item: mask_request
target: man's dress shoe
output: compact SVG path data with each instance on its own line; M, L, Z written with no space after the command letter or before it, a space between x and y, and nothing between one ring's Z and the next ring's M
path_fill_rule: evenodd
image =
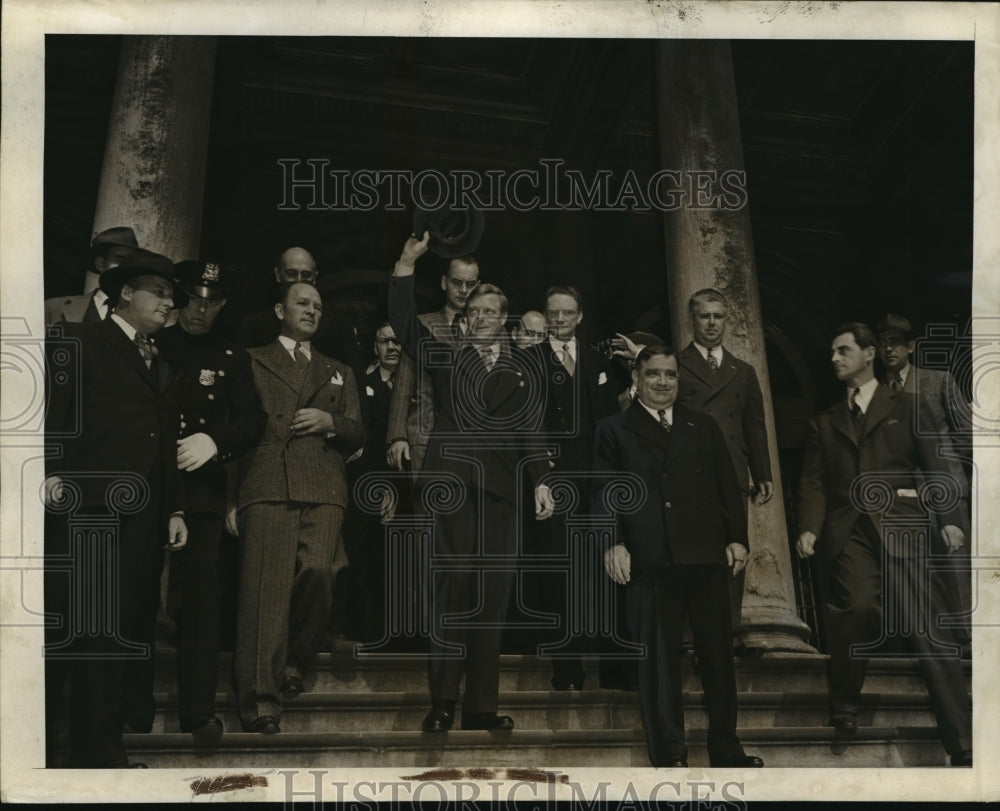
M209 746L217 744L221 738L223 733L223 724L217 716L213 716L201 723L181 729L183 731L191 733L196 744L200 745Z
M955 753L950 756L950 762L952 767L973 767L973 754L972 750L962 750Z
M716 761L710 763L711 767L759 768L763 768L764 764L763 760L756 756L743 754L742 756Z
M443 701L434 703L430 711L422 722L422 731L427 732L436 732L447 731L451 729L454 718L454 702L449 702Z
M514 721L510 716L502 715L498 715L495 713L478 713L474 714L463 714L461 726L462 730L488 730L492 731L503 730L512 730L514 727Z
M688 768L688 763L684 755L676 754L666 756L663 765L661 766L669 768Z
M856 732L858 727L856 715L854 713L843 711L838 711L831 714L829 723L839 732L847 732L851 733Z
M304 682L301 677L293 675L286 675L283 680L281 685L280 692L282 698L288 700L293 699L299 695L304 691Z
M580 691L582 688L582 679L579 682L560 679L554 676L549 680L554 690L559 691Z
M247 727L247 732L258 733L267 735L279 733L280 729L277 719L271 715L265 715L257 718Z

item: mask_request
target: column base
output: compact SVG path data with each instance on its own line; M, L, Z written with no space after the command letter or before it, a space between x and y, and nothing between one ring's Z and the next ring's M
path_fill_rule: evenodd
M768 652L786 652L819 654L817 650L807 642L812 632L808 625L785 609L756 609L744 613L741 634L745 645L751 648L758 648Z

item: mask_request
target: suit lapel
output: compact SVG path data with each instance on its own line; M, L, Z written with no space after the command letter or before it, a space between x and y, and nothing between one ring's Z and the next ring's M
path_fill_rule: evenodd
M905 380L904 381L902 391L905 393L914 394L917 392L918 386L917 376L918 370L911 364Z
M667 432L657 421L638 401L634 400L626 413L625 424L627 428L654 445L666 454L669 450L673 439L673 431Z
M868 436L881 421L891 414L894 406L895 394L889 387L879 384L871 400L863 422L863 430L861 440Z
M712 388L715 386L717 374L713 372L699 352L691 342L681 353L681 361L682 365L706 385Z
M830 411L830 423L833 428L841 433L850 440L851 444L858 445L858 437L848 411L846 403L846 399L842 398Z
M488 385L492 385L492 391L489 399L491 410L495 408L513 394L523 381L523 377L518 371L511 357L511 350L508 344L501 343L500 355L488 378Z
M333 366L326 358L321 356L313 349L311 360L307 368L301 391L300 403L306 402L323 386L338 375L343 382L343 375L335 370Z
M672 428L669 434L670 439L667 450L664 466L670 465L678 454L687 446L694 436L695 432L693 423L684 409L675 404L673 408L673 419Z
M146 384L156 389L158 382L147 367L135 344L131 341L120 327L111 319L109 318L94 325L95 330L118 352L124 357L129 364L140 376Z
M257 356L257 360L266 368L297 393L301 393L303 386L302 378L289 354L276 338L272 343L263 348Z
M723 348L723 358L719 370L713 375L714 379L712 383L712 393L719 391L726 387L736 376L738 370L733 357L728 351ZM700 354L695 350L705 367L710 369L706 360L700 358Z

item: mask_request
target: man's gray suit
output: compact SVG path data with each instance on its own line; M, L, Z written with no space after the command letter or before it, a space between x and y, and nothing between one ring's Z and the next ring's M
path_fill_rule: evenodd
M326 357L313 348L308 366L302 373L278 340L267 346L249 350L256 389L269 419L258 446L242 459L239 498L240 550L239 602L234 674L241 718L245 726L265 714L280 718L280 686L286 673L301 676L315 656L327 623L335 574L347 561L337 543L348 499L344 459L364 444L365 435L355 380L349 366ZM313 407L332 414L334 436L292 435L291 426L296 410Z

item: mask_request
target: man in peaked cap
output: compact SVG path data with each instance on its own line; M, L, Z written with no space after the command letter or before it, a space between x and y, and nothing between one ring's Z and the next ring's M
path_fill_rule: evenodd
M179 311L177 323L163 330L157 341L162 354L180 374L180 437L177 441L177 463L185 490L189 536L188 545L171 559L167 608L177 625L177 667L180 730L192 733L196 742L207 745L216 744L224 729L214 711L220 642L220 590L218 562L227 508L227 464L257 445L267 418L255 389L248 354L221 334L215 324L241 279L235 268L201 260L187 260L174 265L175 277L191 298L187 306Z
M106 294L99 285L95 290L78 295L51 298L45 301L45 323L49 325L65 322L97 322L105 319L109 313L111 305ZM99 277L106 271L121 264L138 245L133 229L129 227L119 226L102 231L93 237L91 247L93 270Z
M137 249L124 264L102 273L101 288L115 306L109 318L93 324L65 324L63 333L77 347L77 363L67 366L65 378L54 377L47 396L46 431L50 437L64 436L61 455L49 459L44 499L51 511L47 517L46 550L50 567L46 591L46 604L63 619L56 630L102 626L99 633L53 640L48 653L53 659L68 650L69 687L70 766L118 769L142 764L129 763L123 744L124 689L133 667L143 668L150 659L164 549L181 549L188 538L183 516L183 494L177 473L178 391L175 373L151 344L150 337L162 329L174 307L187 305L187 295L173 280L173 265L167 257ZM62 517L71 502L75 521L108 522L109 511L116 530L106 532L100 560L93 559L93 546L69 536L69 525ZM79 585L106 590L88 601L67 587L73 573L85 572L104 561L116 568L106 580ZM57 352L65 352L66 340L52 341L49 362L58 364ZM118 608L103 624L97 622L102 605ZM116 506L127 489L136 494L133 503ZM69 560L69 572L60 575L56 567Z

